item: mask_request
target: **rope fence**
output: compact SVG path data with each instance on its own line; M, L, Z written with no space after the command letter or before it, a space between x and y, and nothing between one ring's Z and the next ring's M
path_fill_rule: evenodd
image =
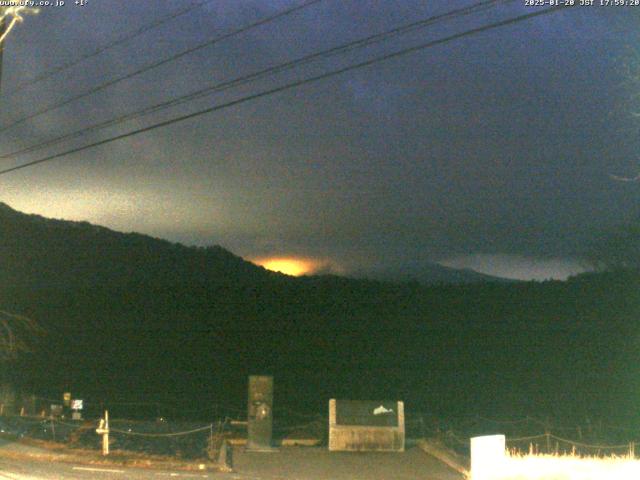
M456 452L466 455L470 455L470 438L486 435L504 434L508 448L521 451L527 450L555 454L581 454L595 456L610 454L620 454L635 458L635 451L640 433L640 429L629 426L622 427L597 421L591 421L587 418L583 424L573 427L565 425L556 425L548 419L543 420L529 416L509 419L495 419L477 415L470 415L446 420L442 420L427 416L428 420L424 422L431 438L438 439ZM544 433L539 432L544 428Z
M493 418L477 415L442 418L423 413L408 411L405 418L407 438L437 438L456 451L468 454L470 437L500 433L506 435L507 447L516 449L534 448L550 453L554 453L579 450L584 453L600 455L604 452L628 452L633 456L640 430L629 426L620 426L587 419L579 426L555 425L552 420L526 416L518 418ZM112 419L110 430L115 448L148 450L165 454L196 455L210 447L214 437L221 438L225 435L245 435L247 409L229 407L221 404L209 404L205 406L185 409L183 405L122 399L121 401L83 402L92 407L91 412L109 406L134 407L149 407L149 413L169 412L194 413L204 412L207 416L203 418L196 415L191 418L201 418L204 422L180 421L173 417L148 416L146 420ZM75 420L46 415L46 409L21 409L19 404L15 404L12 410L41 412L41 416L9 414L10 408L0 408L0 432L60 442L68 442L80 446L97 446L100 439L96 432L97 415L92 417L85 409L86 420ZM300 412L287 406L279 406L274 418L273 429L275 437L292 438L299 433L314 435L323 440L328 426L327 414ZM62 404L61 399L31 396L45 406Z
M567 444L578 447L593 449L615 449L628 448L630 443L638 443L634 441L621 445L613 445L591 444L586 443L570 439L562 438L550 433L546 434L541 434L533 436L521 437L514 438L510 437L505 438L507 443L513 443L543 439L555 440Z
M129 430L128 431L110 428L110 433L119 433L119 434L152 438L155 437L159 438L164 437L170 437L183 436L192 434L204 431L210 432L213 428L213 424L186 431L179 432L163 433L148 433L136 432Z

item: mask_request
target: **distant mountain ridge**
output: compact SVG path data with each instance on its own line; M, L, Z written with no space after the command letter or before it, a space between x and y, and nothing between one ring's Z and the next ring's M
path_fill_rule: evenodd
M276 379L274 412L284 406L314 413L325 412L328 398L395 398L405 400L413 411L431 411L454 415L470 411L543 416L553 412L567 418L600 412L635 412L634 396L619 397L620 384L637 385L637 350L628 340L637 337L637 320L640 316L640 271L583 274L565 281L504 283L498 281L427 285L416 282L386 282L325 275L295 278L262 269L219 247L188 247L134 233L119 233L83 222L51 220L35 215L24 215L0 203L0 309L32 318L48 331L30 353L4 371L17 384L48 399L69 391L99 408L110 400L134 398L153 403L165 399L189 410L209 411L214 403L245 409L247 375L270 374ZM210 413L201 420L214 421Z
M106 281L166 283L195 281L199 283L233 279L251 281L272 279L282 274L269 271L235 255L221 246L201 247L190 247L138 233L122 233L86 222L49 219L38 215L21 213L0 201L0 251L3 255L4 268L0 268L0 280L38 284L63 281L69 284ZM423 284L456 284L486 281L508 281L469 270L459 270L432 263L427 265L361 269L348 273L347 278L395 282L416 281Z
M360 269L350 272L348 276L352 278L400 282L416 282L426 285L451 284L462 284L482 282L497 282L508 283L515 282L515 280L480 273L470 269L457 269L440 265L436 263L425 263L416 265L401 265L395 267Z
M37 215L27 215L14 210L4 203L0 203L0 255L2 262L0 269L0 281L38 285L63 282L69 285L109 282L124 283L148 282L158 284L195 281L199 283L205 282L250 280L254 281L272 278L275 274L244 260L219 246L205 247L190 247L136 233L121 233L85 222L48 219Z

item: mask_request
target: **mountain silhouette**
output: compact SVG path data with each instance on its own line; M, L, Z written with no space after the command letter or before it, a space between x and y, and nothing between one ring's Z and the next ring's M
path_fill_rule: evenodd
M0 202L0 251L3 261L3 267L0 271L0 281L35 286L62 284L68 285L133 284L143 282L152 285L163 285L243 280L258 281L270 278L275 275L241 258L219 246L205 247L189 247L135 233L120 233L85 222L75 222L49 219L36 215L25 215Z
M425 285L448 284L464 284L482 282L514 282L515 280L494 276L477 272L471 269L459 269L443 266L436 263L426 263L397 265L392 267L376 267L362 268L355 271L349 272L348 276L354 278L400 282L417 282Z
M55 220L20 213L0 203L0 309L34 319L48 332L34 341L34 351L4 368L17 386L50 399L70 391L96 413L105 405L115 406L133 400L154 405L161 403L175 406L169 414L211 419L214 403L242 411L246 406L247 375L272 374L275 378L276 410L286 407L314 413L324 413L329 398L365 399L384 398L405 400L409 411L427 411L444 416L476 412L487 415L554 415L569 420L596 414L616 420L635 411L632 390L640 388L637 349L629 339L637 338L637 320L640 316L640 274L635 270L582 274L565 281L527 282L487 282L428 285L352 279L328 275L295 278L265 270L219 247L188 247L134 233L120 233L86 223ZM131 416L137 412L114 409L114 415Z

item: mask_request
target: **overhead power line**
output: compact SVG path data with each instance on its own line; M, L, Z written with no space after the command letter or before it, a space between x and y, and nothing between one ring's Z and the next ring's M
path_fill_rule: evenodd
M98 85L82 93L40 110L0 127L0 133L34 118L67 105L75 101L94 94L114 85L166 64L227 39L284 17L321 2L325 0L308 0L299 5L291 7L225 34L216 37L208 41L182 51L171 56L155 62L125 75Z
M194 92L166 101L77 130L18 150L0 155L0 160L31 152L57 144L86 134L90 132L109 127L165 109L232 88L275 74L289 70L322 58L326 58L359 48L363 48L418 29L433 25L437 22L480 12L501 3L512 3L517 0L486 0L466 7L452 10L445 13L436 15L379 33L375 34L301 57L290 61L230 80L205 87Z
M560 6L539 10L497 22L467 30L463 32L427 42L416 46L406 48L321 74L249 95L241 98L168 120L85 145L9 168L0 170L1 175L57 159L68 155L86 150L184 121L217 111L308 84L313 83L351 71L362 68L422 50L440 45L462 38L528 20L537 17L561 11L569 7L565 4Z
M115 47L130 41L139 36L147 32L163 25L174 19L186 14L207 4L214 0L202 0L194 3L186 7L169 14L142 26L134 31L127 33L106 44L94 50L53 68L30 79L22 82L10 92L13 94L17 93L35 84L45 80L51 77Z

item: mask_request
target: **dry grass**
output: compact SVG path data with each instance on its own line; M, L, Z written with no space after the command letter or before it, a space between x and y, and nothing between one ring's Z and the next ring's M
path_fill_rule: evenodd
M636 480L640 479L640 461L627 457L612 456L608 457L589 457L574 455L553 455L531 454L523 455L511 453L506 455L502 468L489 480Z

